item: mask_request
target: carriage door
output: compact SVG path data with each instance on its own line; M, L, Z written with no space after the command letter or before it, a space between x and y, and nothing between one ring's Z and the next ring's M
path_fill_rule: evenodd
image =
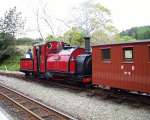
M134 55L133 46L127 46L122 48L123 50L123 61L121 67L122 76L127 86L129 85L129 83L133 80L131 80L134 73L135 66L134 65Z

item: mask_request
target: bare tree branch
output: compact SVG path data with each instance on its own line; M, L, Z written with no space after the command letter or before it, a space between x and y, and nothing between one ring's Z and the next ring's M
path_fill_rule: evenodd
M54 18L57 20L61 22L68 28L72 28L72 26L71 26L62 19L58 18Z
M46 24L48 25L51 31L53 36L54 35L55 36L55 32L54 32L53 26L51 24L52 23L52 20L49 19L48 20L47 13L46 13L46 6L47 4L44 5L44 7L42 9L44 14L44 17L41 18L45 21ZM49 21L51 21L49 22ZM51 22L51 23L50 23Z
M37 17L36 21L37 19L37 29L42 39L45 40L43 36L40 28L39 19L39 8L36 13L36 19Z

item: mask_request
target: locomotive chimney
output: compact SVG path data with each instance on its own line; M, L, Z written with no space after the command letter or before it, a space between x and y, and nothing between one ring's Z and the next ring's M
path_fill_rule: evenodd
M91 49L90 44L90 37L89 36L85 36L84 38L85 42L85 47L86 53L90 53Z

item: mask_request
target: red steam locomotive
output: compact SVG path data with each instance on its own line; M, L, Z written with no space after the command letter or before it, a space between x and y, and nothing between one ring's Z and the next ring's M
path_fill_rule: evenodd
M37 76L43 77L47 79L60 80L66 80L70 82L76 82L86 84L91 84L95 86L114 88L122 89L130 91L135 91L139 92L150 93L150 41L144 41L127 43L115 44L109 44L93 46L92 49L92 53L88 51L90 51L90 39L87 37L85 40L85 48L72 47L65 43L61 42L55 42L57 41L50 42L43 44L33 46L33 59L29 58L25 58L21 59L20 64L20 71L24 72L26 75L31 74Z
M31 74L35 76L43 77L47 79L60 80L67 80L72 82L85 83L83 84L91 83L92 62L91 53L86 51L86 49L77 47L72 47L69 45L63 42L51 41L53 42L48 42L44 44L35 45L33 48L33 58L25 58L21 59L20 64L20 71L24 72L27 75Z

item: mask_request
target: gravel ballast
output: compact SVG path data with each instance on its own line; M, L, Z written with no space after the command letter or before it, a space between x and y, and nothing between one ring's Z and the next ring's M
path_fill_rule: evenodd
M26 81L15 78L7 77L0 75L0 83L2 83L10 87L26 94L27 95L31 96L36 99L42 101L48 105L57 109L61 111L69 114L79 119L86 120L150 120L150 106L140 107L139 108L135 107L128 103L123 103L119 104L109 100L99 99L96 97L88 97L84 92L78 93L67 91L67 89L58 88L54 87L47 87L42 85L38 83Z

